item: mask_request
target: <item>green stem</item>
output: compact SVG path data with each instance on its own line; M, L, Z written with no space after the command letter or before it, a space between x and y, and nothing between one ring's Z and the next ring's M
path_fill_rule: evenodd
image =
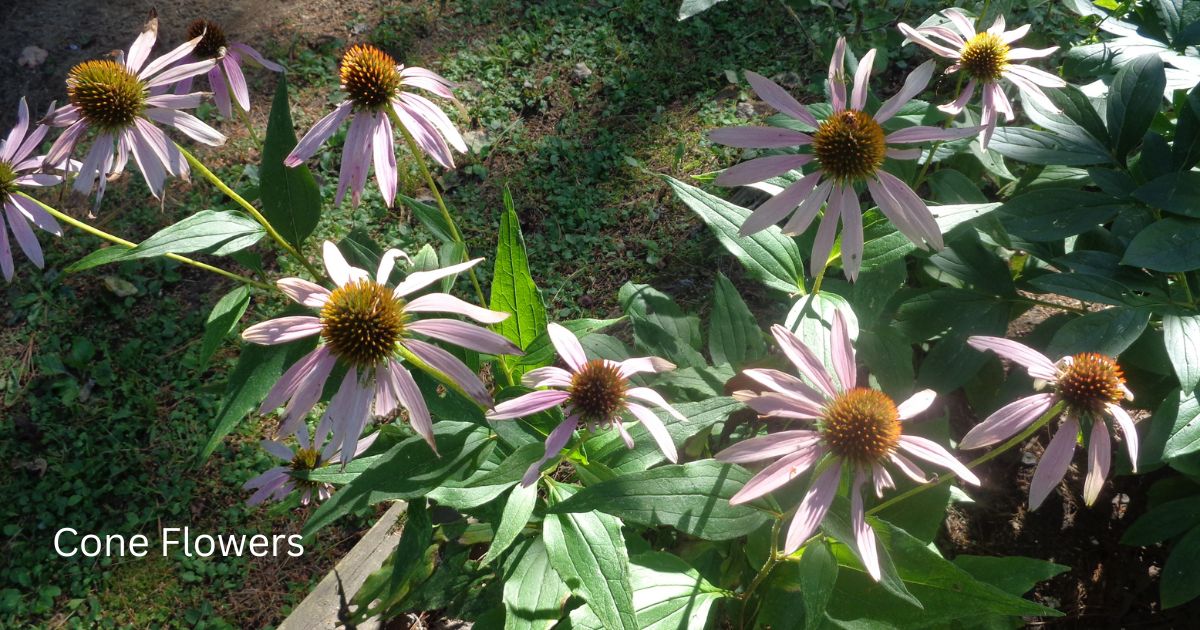
M811 293L811 294L815 294L819 293L825 276L828 268L828 261L827 261L820 272L815 279Z
M1058 304L1033 298L1022 297L1013 300L1034 305L1058 309L1084 314L1088 313L1087 309L1062 304Z
M402 123L390 107L388 113L395 127L399 129L417 165L422 176L430 190L455 242L461 246L463 251L463 262L469 260L468 248L458 228L441 195L429 169L423 158L423 153L412 135ZM489 306L473 267L468 272L480 305L485 308Z
M740 596L743 602L739 623L739 627L745 628L745 613L751 597L756 590L767 578L779 560L778 540L783 520L781 516L776 518L771 530L771 545L768 558L748 587Z
M990 451L966 464L967 469L972 469L991 460L1021 443L1061 413L1064 403L1060 401L1049 409L1042 417L1024 430L997 448ZM940 476L936 479L908 490L885 501L867 511L867 515L876 514L893 505L932 488L940 486L957 478L957 473L951 472Z
M228 186L214 173L183 147L176 143L176 146L191 166L219 190L240 206L264 228L268 235L278 243L280 247L299 261L315 280L325 276L318 270L291 244L285 239L255 207Z
M88 233L123 247L133 249L137 244L106 232L89 224L78 220L22 192L16 193L37 204L43 209L59 220ZM248 285L263 289L270 290L274 288L270 285L196 260L172 253L167 253L164 257L205 270Z
M1196 303L1189 285L1186 272L1183 272L1178 275L1182 286L1185 292L1185 295L1189 305L1194 307Z

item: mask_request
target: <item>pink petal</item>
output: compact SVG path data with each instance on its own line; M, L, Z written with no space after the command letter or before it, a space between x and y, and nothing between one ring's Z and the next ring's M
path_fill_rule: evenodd
M531 387L570 387L572 382L572 377L571 373L561 368L554 366L544 366L525 373L522 377L522 384Z
M773 433L764 436L751 438L739 442L713 455L714 459L722 462L742 464L780 457L816 444L820 441L820 434L814 431L802 430L792 430Z
M811 484L788 529L784 549L785 553L790 554L799 549L817 528L827 512L836 493L840 478L841 462L835 462Z
M492 420L503 420L523 417L534 414L559 405L569 398L569 393L561 390L539 390L505 401L496 404L494 408L487 413L487 419Z
M331 295L330 291L324 287L300 278L283 278L276 282L279 289L292 300L305 306L316 309L323 308Z
M383 255L380 260L375 279L378 284L384 285L388 283L395 266L395 260L398 258L404 258L411 266L412 260L403 250L393 249L388 249Z
M405 279L394 288L394 296L399 297L404 297L444 278L453 276L474 266L483 260L483 258L477 258L465 262L452 265L437 270L415 272L407 275Z
M1049 410L1058 400L1056 394L1042 393L1023 398L1008 404L995 412L982 422L971 429L959 443L959 449L973 449L991 445L1014 436L1023 430Z
M763 181L788 172L810 162L814 157L810 154L788 154L767 156L743 162L727 169L716 178L715 183L720 186L730 187L743 185Z
M372 144L374 151L374 165L376 178L386 206L392 207L396 192L398 179L393 140L393 133L389 117L385 115L381 115L376 118Z
M276 72L283 72L283 67L276 63L265 58L255 49L243 43L235 42L229 45L230 50L236 51L238 53L248 56L261 66L269 70Z
M862 111L865 107L867 96L867 85L876 53L876 49L872 49L860 59L855 75L853 89L851 94L850 109Z
M968 345L978 350L994 352L1004 358L1024 366L1031 377L1051 382L1055 381L1058 376L1058 370L1052 361L1039 352L1018 342L1004 338L989 336L973 336L968 338Z
M831 337L832 362L841 387L841 391L846 391L856 387L856 370L854 350L849 335L849 330L842 311L838 308L835 312L832 324Z
M410 421L414 429L430 446L436 454L438 450L434 436L431 417L423 396L410 373L395 361L389 361L387 365L400 403L409 411Z
M262 345L272 345L284 343L321 333L322 327L320 318L309 316L285 316L257 324L246 329L242 334L243 339L249 342Z
M894 482L889 472L880 463L874 463L871 467L872 479L875 492L877 497L882 497L884 491L895 487Z
M62 228L54 218L47 212L30 199L19 196L10 196L7 202L13 205L24 215L26 219L32 222L42 230L58 236L62 236Z
M894 452L890 454L889 459L903 472L909 477L918 483L927 483L929 480L925 475L921 469L910 460L899 453Z
M907 420L925 411L933 403L936 398L936 392L930 388L916 393L900 404L897 408L900 420Z
M846 109L846 94L844 68L844 57L846 42L844 37L838 37L827 75L827 84L829 89L832 107L834 112L839 112Z
M440 136L456 150L462 153L468 153L468 148L462 136L447 115L435 104L419 94L408 92L399 94L399 100L407 105L413 115L424 119L428 125L432 126Z
M670 462L674 463L678 461L678 454L674 443L668 431L659 418L647 408L635 403L627 402L626 407L641 423L655 441L661 451Z
M619 363L618 372L622 377L627 378L632 375L640 373L661 373L671 371L676 368L675 364L658 357L641 357L635 358L627 359Z
M323 357L329 355L327 348L322 347L310 352L293 364L279 379L269 392L260 407L259 413L265 415L288 400L296 393L297 389L310 372L314 370Z
M937 107L939 110L953 116L958 115L963 110L973 94L977 83L975 79L970 79L956 100L951 103Z
M626 390L626 395L654 405L661 408L675 418L681 421L686 421L685 417L673 407L654 390L644 387L634 387Z
M131 70L137 74L139 78L145 80L170 67L187 57L193 52L196 45L201 41L202 37L197 37L184 43L167 53L159 57L139 71L131 68Z
M314 154L321 145L330 138L352 112L352 104L346 100L315 124L301 139L284 161L285 165L291 167L298 166Z
M785 235L798 235L807 229L829 197L835 183L834 179L827 179L819 184L800 204L790 220L783 226L782 231ZM819 171L810 176L816 178L824 174Z
M734 392L733 397L740 402L742 402L761 415L767 417L779 417L803 419L817 419L823 415L823 409L813 407L805 402L785 394L771 393L760 394L747 391Z
M919 126L906 128L893 132L886 137L887 143L892 144L923 143L924 142L954 140L971 136L979 132L979 127L959 128L950 128Z
M2 273L7 281L11 282L14 272L14 264L10 245L8 237L8 231L3 224L3 213L0 213L0 273Z
M422 112L412 110L409 104L399 101L393 101L393 108L397 114L402 124L413 136L419 147L440 165L444 168L453 168L454 164L452 155L449 147L434 125L424 117Z
M564 360L572 371L578 372L588 362L581 344L572 332L556 323L548 323L547 330L550 339L560 357Z
M260 446L271 455L290 463L294 456L294 452L285 445L278 442L267 440L260 441Z
M873 199L892 224L914 244L923 242L922 235L914 223L907 210L891 193L881 182L874 180L867 180L867 186Z
M156 40L158 23L156 16L152 15L145 28L139 35L131 46L125 64L131 72L136 73L144 64Z
M24 96L22 96L19 102L17 123L12 129L3 143L0 147L0 160L11 164L17 161L14 157L24 138L28 128L30 118L27 104Z
M877 123L882 124L895 115L902 107L925 89L933 75L936 63L930 60L924 63L908 75L900 91L882 104L880 108L873 117Z
M952 23L967 40L971 39L977 34L972 23L962 10L955 7L943 11L943 14L947 16Z
M941 56L949 58L955 58L959 55L957 50L944 46L930 39L919 29L915 29L905 23L901 23L896 26L907 39Z
M446 293L432 293L421 296L406 304L404 308L405 312L418 313L429 312L452 313L466 316L482 323L493 324L506 320L510 314L482 308L466 302Z
M503 354L514 355L524 354L513 343L503 336L475 325L456 320L435 318L415 321L408 324L408 329L441 340L466 348L490 354L499 355Z
M166 175L163 165L147 142L134 130L127 130L122 133L122 142L129 147L150 191L155 198L161 198L163 192Z
M1139 442L1139 438L1133 420L1125 410L1118 405L1109 403L1106 408L1120 426L1121 431L1132 466L1132 472L1137 472Z
M232 118L232 102L230 98L229 91L225 77L220 71L219 67L214 67L207 75L208 80L213 92L213 99L222 117L228 119Z
M716 144L739 148L787 148L811 144L812 137L804 133L788 129L769 127L728 127L713 130L709 132L709 139Z
M204 94L201 92L192 92L194 93L176 94L165 94L148 97L145 101L145 105L149 107L176 109L189 109L198 107L203 101Z
M1025 36L1029 32L1031 25L1027 24L1019 27L1011 31L1005 32L999 36L1004 43L1009 44ZM1009 51L1009 59L1012 60L1012 50ZM1057 47L1053 47L1053 51L1057 49Z
M191 114L182 111L162 108L151 108L144 111L145 117L158 122L174 127L198 142L211 146L222 146L226 141L226 137L219 132Z
M221 64L229 81L229 86L232 93L242 111L249 111L250 107L249 95L245 79L236 56L227 54Z
M780 112L797 119L814 128L819 126L818 122L805 106L801 104L776 83L757 73L750 71L746 71L745 76L756 94L766 103Z
M732 505L742 504L761 497L788 483L811 468L828 450L823 446L813 443L781 458L752 477L728 502Z
M871 527L866 521L861 490L861 486L865 480L865 473L860 471L856 473L850 493L851 497L851 523L854 530L857 550L865 568L874 580L878 582L881 578L881 571L874 533Z
M540 476L540 468L547 462L557 457L570 440L578 423L578 417L570 416L557 426L546 438L544 455L538 462L530 466L527 470L521 482L523 487L528 487L536 482Z
M427 69L418 67L405 67L400 72L403 85L411 85L431 92L446 99L454 99L454 95L450 90L455 84L438 74Z
M922 234L924 240L938 250L943 249L943 241L940 229L928 207L907 184L885 171L880 170L876 174L883 186L899 204L906 208L907 215Z
M1111 442L1106 423L1100 418L1094 418L1088 448L1088 470L1085 481L1083 495L1086 505L1093 505L1103 486L1109 471L1111 460Z
M1074 417L1068 416L1061 425L1047 447L1035 471L1030 484L1029 497L1029 508L1035 511L1064 477L1072 459L1079 430L1078 422Z
M799 204L806 201L813 195L813 188L821 176L820 171L805 176L799 180L791 184L781 192L762 204L744 221L739 230L739 236L748 236L768 228L782 219Z
M834 188L817 232L810 259L810 274L815 277L821 274L827 264L837 236L837 228L841 217L847 185L838 183Z
M1007 57L1009 61L1016 61L1048 57L1058 50L1058 45L1053 47L1042 49L1020 48L1014 48L1009 51Z
M848 186L842 189L841 219L843 227L841 251L842 265L847 279L852 282L856 281L862 261L864 242L861 207L858 200L857 193L852 187Z
M914 456L950 469L961 479L974 485L979 485L981 480L963 465L941 446L930 440L918 436L908 435L902 435L899 439L899 448Z
M5 204L4 208L10 228L19 246L29 260L40 269L44 267L44 261L42 251L35 235L23 215L19 213L15 206L10 204Z
M1001 14L997 16L992 25L987 31L990 34L998 36L1002 35L1004 32L1006 23L1004 15Z
M811 410L816 416L820 416L825 402L825 397L820 393L799 379L782 371L766 368L754 368L744 370L741 374L774 391L794 399Z
M329 277L340 287L361 280L370 278L369 274L364 270L353 267L348 263L335 244L330 241L324 241L322 248L323 262Z
M815 385L828 398L834 398L837 393L822 363L808 347L793 333L783 326L773 324L771 331L781 349L802 375Z
M209 72L218 62L214 59L209 59L175 66L164 71L151 78L143 70L142 77L146 88L151 89L163 86L168 86L182 80Z
M440 347L415 339L406 339L403 344L415 355L430 366L461 386L464 391L482 407L490 407L493 401L486 387L475 373L471 370L456 357Z
M339 183L335 198L335 205L340 205L348 189L352 192L352 205L357 206L370 169L373 140L374 121L380 116L376 113L360 112L354 115L345 139L341 165L339 171Z

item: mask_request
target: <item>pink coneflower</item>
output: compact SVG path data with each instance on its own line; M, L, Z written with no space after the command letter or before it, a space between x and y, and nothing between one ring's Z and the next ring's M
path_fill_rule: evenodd
M391 117L393 113L425 152L444 168L454 168L450 146L462 153L468 151L465 142L446 114L433 103L409 88L419 88L443 98L455 100L450 90L454 85L436 73L423 68L398 66L391 56L372 46L359 44L349 49L343 57L340 72L342 88L348 97L311 128L284 161L287 166L296 167L311 156L353 114L344 145L336 202L340 204L348 187L352 194L352 203L358 204L373 159L377 182L386 204L391 207L397 188L397 175Z
M1029 509L1036 509L1065 476L1083 427L1091 422L1088 441L1088 472L1083 486L1086 505L1093 505L1107 476L1111 461L1111 439L1106 417L1115 420L1123 434L1134 472L1137 468L1138 437L1131 417L1120 405L1121 400L1132 400L1132 393L1125 385L1122 369L1112 357L1094 353L1082 353L1052 361L1039 352L1012 340L996 337L972 336L967 343L978 350L991 351L1024 367L1039 389L1049 385L1054 393L1040 393L1017 400L1001 408L971 430L960 442L960 448L971 449L989 446L1018 434L1057 404L1063 403L1063 420L1047 447L1030 483Z
M1055 112L1059 111L1042 91L1041 87L1062 88L1067 83L1057 76L1033 67L1010 62L1046 57L1054 53L1058 46L1042 49L1010 48L1011 44L1026 35L1031 28L1028 24L1005 32L1005 19L1001 14L986 32L976 32L971 20L961 9L951 8L941 12L959 32L942 25L913 28L901 22L897 27L908 39L940 56L952 59L956 62L946 70L947 74L962 70L969 79L962 91L954 101L938 108L953 116L962 111L978 85L982 93L982 100L980 144L985 149L995 128L999 113L1003 113L1008 121L1014 120L1013 109L1000 84L1002 78L1020 89L1025 98L1031 98L1047 111Z
M898 406L883 392L858 386L855 356L844 318L839 311L834 318L830 340L834 374L828 374L820 360L794 333L776 324L771 331L784 353L808 382L774 369L748 369L742 373L770 391L763 393L742 390L733 395L763 416L816 421L816 430L786 430L742 441L715 455L718 460L740 464L778 458L755 476L729 501L735 505L756 499L778 488L815 466L813 479L789 527L784 548L789 554L798 550L819 526L837 492L844 468L854 475L850 490L852 524L860 557L869 574L877 581L881 575L874 534L865 517L861 487L870 480L878 497L895 484L883 464L891 463L920 484L929 480L906 454L950 469L968 483L979 484L978 478L937 443L924 438L902 434L902 423L925 411L936 397L932 389L918 392Z
M45 160L49 165L63 166L90 128L97 133L75 179L74 189L87 195L96 187L96 207L101 203L108 177L123 171L131 153L153 195L160 199L167 174L187 178L188 166L178 148L153 122L174 127L199 142L213 146L223 145L226 137L182 109L196 108L200 103L205 93L151 95L151 90L209 71L217 62L208 60L182 65L173 65L193 50L201 38L194 39L146 64L157 35L157 19L153 13L144 30L132 45L127 56L119 53L116 60L90 60L77 65L69 71L66 82L70 106L59 109L47 118L49 125L67 128L50 149Z
M293 473L312 471L341 458L337 442L329 440L332 429L332 423L327 413L318 425L310 443L307 427L300 427L296 435L300 447L294 450L281 440L265 440L260 443L267 452L288 464L270 469L244 484L243 489L257 490L246 502L252 506L267 500L283 500L295 489L302 490L301 505L308 505L315 493L317 501L323 501L329 498L333 489L331 484L296 477ZM360 455L368 449L378 436L377 432L359 441L351 459Z
M757 208L739 229L743 237L765 229L794 212L783 228L784 234L798 234L806 230L826 202L826 208L817 233L810 262L810 272L816 276L825 266L833 248L839 219L843 225L841 256L845 274L853 282L860 268L863 249L862 217L856 184L865 184L875 202L894 225L916 245L926 243L939 250L943 245L941 231L927 206L907 184L881 168L885 158L915 159L921 156L920 149L902 149L891 146L961 138L977 133L978 129L914 126L886 134L881 126L924 89L933 74L933 62L924 63L907 77L901 90L872 114L866 113L867 85L876 51L872 48L860 61L849 96L844 71L845 38L838 39L827 79L833 112L825 121L817 121L810 111L770 80L751 71L745 74L756 93L773 108L817 130L812 135L794 130L768 127L735 127L710 131L710 140L719 144L741 148L770 149L811 146L811 153L767 156L751 160L725 170L715 182L723 186L746 185L774 177L815 161L818 167Z
M14 272L12 249L8 237L9 229L26 257L39 269L44 267L43 252L30 224L57 236L62 236L61 227L51 215L31 200L16 194L19 188L51 186L62 182L62 176L35 172L42 167L44 157L31 155L40 145L48 130L45 125L38 125L29 130L30 116L26 100L22 97L19 104L17 124L0 145L0 225L0 268L6 280L11 282Z
M212 59L217 63L206 75L219 111L223 117L230 118L232 113L231 91L238 108L247 113L250 109L249 92L242 68L243 57L253 61L260 66L275 72L283 72L283 67L267 59L247 44L229 41L220 25L206 19L196 19L189 25L187 37L201 39L192 52L180 60L181 65L204 59ZM178 94L191 92L193 77L188 77L177 84L174 91Z
M325 382L336 364L348 368L345 376L327 411L334 421L334 441L340 444L343 461L348 461L371 413L386 416L400 405L408 410L413 428L436 450L430 413L413 378L397 357L400 346L456 383L482 407L491 407L491 395L475 373L445 349L413 337L415 333L477 351L492 354L522 354L516 346L498 334L458 320L441 318L415 319L415 314L448 313L463 315L488 325L505 320L509 315L477 307L444 293L431 293L407 301L405 297L441 279L462 272L483 260L477 259L437 270L411 273L393 289L386 286L396 258L404 255L396 249L385 252L374 280L367 272L349 265L332 242L324 242L324 266L337 287L332 291L300 278L285 278L276 283L289 298L305 306L320 310L319 316L286 316L257 324L243 331L244 340L269 346L319 334L323 343L286 370L259 408L264 414L286 403L280 432L291 433L320 398Z
M635 445L622 420L623 413L628 412L645 427L669 461L677 462L677 451L669 433L659 418L642 403L647 403L663 409L681 421L686 419L651 388L633 387L627 378L642 372L657 373L673 370L676 365L657 357L632 358L619 362L602 359L588 359L581 345L572 332L553 322L548 327L549 339L570 370L552 366L534 369L524 375L522 380L526 386L560 388L535 391L498 404L486 416L491 420L505 420L527 416L563 404L565 418L547 437L544 457L528 469L522 480L523 486L529 486L538 480L541 466L557 456L569 441L574 431L582 424L593 428L614 426L630 449Z

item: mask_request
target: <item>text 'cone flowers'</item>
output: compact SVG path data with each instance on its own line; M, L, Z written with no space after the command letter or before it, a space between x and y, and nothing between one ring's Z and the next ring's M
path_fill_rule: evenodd
M810 470L814 471L808 489L788 529L783 551L790 554L799 549L818 528L836 496L843 472L852 475L850 488L851 518L857 550L867 572L878 581L881 571L873 530L866 521L861 486L870 481L878 497L895 485L884 464L892 464L919 484L928 481L924 473L909 457L914 457L948 468L968 483L979 484L978 478L940 445L925 438L903 434L903 423L926 410L936 397L932 390L920 391L899 405L881 391L858 386L855 356L844 317L838 311L833 322L830 340L834 373L829 374L815 354L793 332L776 324L771 331L781 349L805 380L774 369L748 369L742 373L760 385L766 392L740 391L733 395L766 418L796 419L813 422L816 428L780 431L740 442L715 455L717 460L741 464L775 459L729 500L738 505L761 497Z
M633 448L634 443L621 417L627 412L640 421L669 461L677 462L676 446L663 423L643 402L659 407L681 421L685 418L651 388L632 386L628 378L639 373L656 373L674 370L674 364L657 357L632 358L619 362L602 359L588 359L581 345L572 332L553 322L548 327L549 338L568 369L551 366L534 369L524 375L523 383L530 387L549 387L554 389L540 390L497 404L486 416L491 420L505 420L523 417L560 405L564 406L565 419L547 436L544 456L527 470L522 482L527 487L537 480L541 466L556 457L567 444L576 429L582 424L591 428L611 426L617 430L629 448Z
M963 138L977 133L978 129L914 126L887 133L881 127L926 87L934 71L933 62L927 62L908 75L901 90L871 115L864 111L867 101L867 84L876 53L872 48L860 61L849 95L844 68L845 38L838 39L827 78L833 113L821 122L812 113L777 84L760 75L747 71L747 78L759 97L777 110L816 130L811 134L789 129L766 127L720 128L709 133L712 142L739 148L772 149L809 147L808 153L759 157L727 169L715 182L724 186L747 185L774 177L815 162L816 168L758 207L739 229L742 236L756 233L791 215L782 230L787 234L804 233L825 206L812 253L809 271L816 276L824 267L836 241L838 222L842 222L842 264L848 279L856 280L863 252L863 222L857 186L864 184L884 215L913 243L940 249L943 245L941 230L925 203L906 183L883 169L884 158L917 159L922 151L893 146Z
M975 336L968 339L968 344L977 350L991 351L1022 366L1040 387L1049 385L1053 392L1035 394L1015 401L999 409L971 430L960 443L960 448L969 449L989 446L1018 434L1058 404L1063 403L1062 421L1039 462L1030 484L1029 509L1036 509L1065 476L1085 422L1091 424L1088 434L1088 470L1084 488L1085 503L1093 504L1106 479L1111 463L1111 441L1107 418L1113 419L1120 428L1135 472L1137 468L1138 438L1132 418L1120 405L1122 400L1131 400L1133 395L1125 385L1122 370L1113 358L1095 353L1082 353L1052 361L1041 353L1015 341L995 337Z
M375 276L348 264L335 245L327 241L324 245L324 266L337 287L332 290L299 278L285 278L276 283L289 298L305 306L319 310L319 316L285 316L250 326L241 335L249 342L268 345L285 343L318 334L323 342L284 373L261 405L262 414L286 403L281 430L285 435L295 430L320 398L325 382L336 364L347 368L344 379L329 405L335 441L339 446L344 464L353 456L357 442L371 414L388 415L400 405L409 412L413 428L436 450L430 413L413 377L400 361L398 351L402 348L450 379L480 405L489 408L492 401L487 389L474 372L444 349L415 337L414 333L476 351L491 354L522 354L519 349L504 337L483 328L454 319L442 318L416 319L417 315L432 313L459 314L488 325L505 320L509 314L480 308L445 293L431 293L408 300L410 295L442 279L456 275L483 260L476 259L437 270L411 273L393 289L386 286L400 250L386 251Z

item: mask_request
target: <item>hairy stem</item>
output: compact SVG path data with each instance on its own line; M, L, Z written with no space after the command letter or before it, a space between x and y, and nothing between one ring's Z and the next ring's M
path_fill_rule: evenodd
M740 596L743 602L739 623L739 627L745 628L745 614L752 595L767 578L779 561L779 551L778 540L784 518L778 516L772 526L770 549L768 558L745 591Z
M17 194L37 204L43 209L59 220L95 236L131 250L137 244L111 234L59 211L35 198L19 191ZM271 285L178 254L168 253L164 257L196 267L251 286L268 290L273 289Z

